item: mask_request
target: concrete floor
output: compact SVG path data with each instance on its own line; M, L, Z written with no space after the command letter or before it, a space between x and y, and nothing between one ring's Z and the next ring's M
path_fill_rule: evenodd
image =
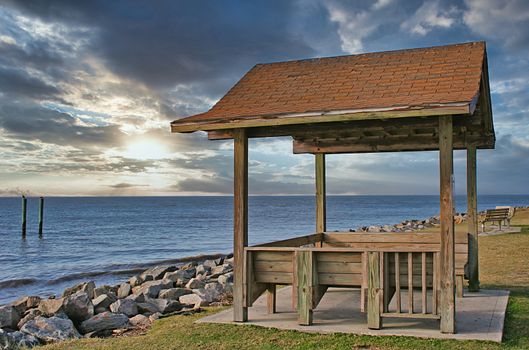
M439 338L467 340L471 339L501 342L503 333L503 327L509 292L502 290L483 290L479 293L470 293L465 290L465 298L457 299L456 310L457 334L443 334L439 332L439 320L390 318L383 318L383 330L369 330L366 325L366 314L359 312L360 291L353 289L346 289L330 288L322 299L314 313L314 324L310 326L300 326L297 322L297 313L291 309L291 286L277 290L277 313L271 315L266 313L266 295L261 296L249 310L249 321L245 323L232 323L232 309L227 310L199 319L197 323L231 323L241 325L248 324L281 329L288 329L308 332L329 333L333 332L375 335L397 335L430 338ZM405 290L403 292L403 307L406 302ZM416 295L415 300L420 300L420 294Z

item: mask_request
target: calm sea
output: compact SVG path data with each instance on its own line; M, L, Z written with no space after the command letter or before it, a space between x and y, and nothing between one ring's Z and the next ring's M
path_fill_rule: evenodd
M28 202L28 231L26 240L21 240L21 198L0 198L0 305L24 294L50 295L78 282L91 279L99 283L117 283L134 274L134 270L147 267L156 263L194 255L231 252L232 242L232 197L79 197L75 198L46 198L45 211L44 238L39 240L37 232L38 199L30 198ZM438 214L439 200L437 196L329 196L327 210L329 230L346 230L366 225L398 223L406 219L421 219ZM251 244L297 236L314 232L314 196L262 196L250 197L249 238ZM529 205L529 196L496 195L479 197L479 210L491 208L497 205ZM465 211L465 197L457 196L456 201L458 211Z

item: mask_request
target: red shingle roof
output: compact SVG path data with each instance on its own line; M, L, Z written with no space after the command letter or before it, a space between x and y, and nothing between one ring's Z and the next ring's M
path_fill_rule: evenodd
M485 49L485 42L474 42L462 44L324 58L311 59L265 64L257 64L222 98L207 112L174 121L173 127L181 125L227 122L248 118L267 117L304 113L324 113L336 111L347 113L369 110L431 108L442 106L472 104L479 92Z

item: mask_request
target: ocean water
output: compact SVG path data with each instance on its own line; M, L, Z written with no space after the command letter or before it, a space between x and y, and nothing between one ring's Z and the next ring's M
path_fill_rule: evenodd
M66 287L85 280L93 280L97 283L115 283L125 280L139 270L160 262L203 254L230 253L232 248L232 197L59 197L45 199L44 238L38 239L38 198L28 198L27 240L21 240L21 198L0 198L0 305L27 294L46 296L59 293ZM345 230L367 225L395 224L406 219L423 219L439 213L439 200L438 196L329 196L327 202L327 230ZM314 229L315 199L310 196L258 196L249 198L249 242L254 244L312 233ZM495 195L478 197L479 210L501 205L529 206L529 196ZM466 200L465 196L456 196L457 211L465 211Z

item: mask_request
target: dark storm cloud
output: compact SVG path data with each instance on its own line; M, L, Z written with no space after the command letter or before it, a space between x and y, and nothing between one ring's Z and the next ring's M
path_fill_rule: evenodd
M9 68L0 66L0 91L11 96L21 96L39 99L48 99L59 94L59 89L39 79L28 74L28 72L20 68Z
M88 147L99 146L101 147L114 145L124 136L117 126L113 125L103 126L87 126L79 124L76 119L69 114L46 108L39 105L23 104L24 105L4 104L0 109L0 127L9 133L23 140L39 140L46 143L67 146Z
M208 82L206 89L215 95L222 93L238 76L256 63L295 57L306 57L315 53L299 36L290 32L290 21L296 10L295 3L286 1L158 1L154 2L130 1L71 1L49 0L45 1L9 1L16 7L46 20L59 21L73 25L79 23L96 28L98 35L92 44L113 71L123 76L136 79L153 87L168 87L180 83Z

